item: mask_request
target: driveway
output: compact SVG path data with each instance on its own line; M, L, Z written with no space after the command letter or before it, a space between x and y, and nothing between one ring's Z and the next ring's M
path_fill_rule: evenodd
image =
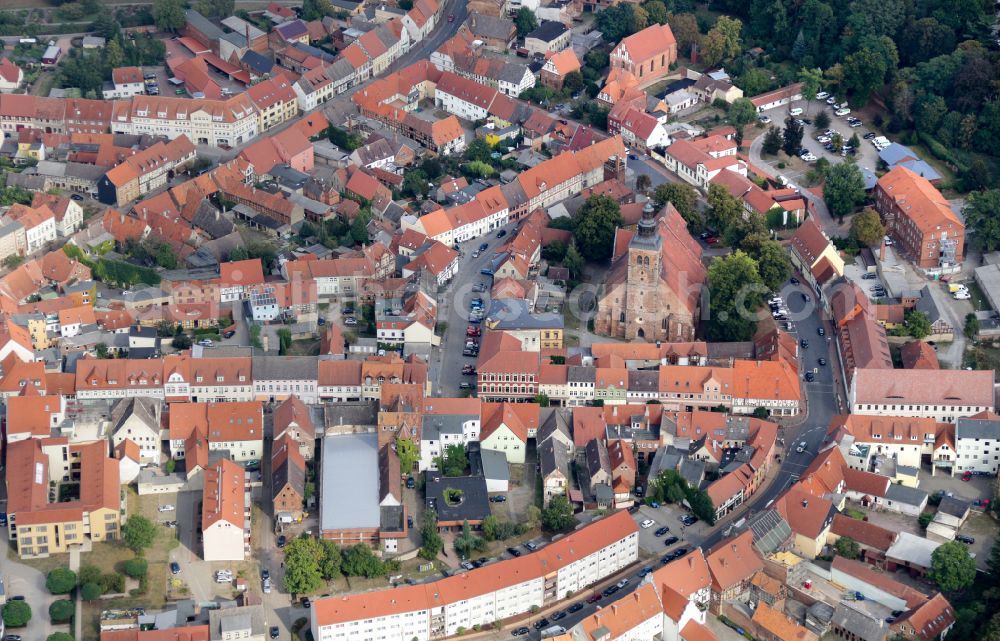
M36 569L18 562L15 551L9 546L5 527L3 539L3 550L5 557L2 574L8 600L13 596L22 596L32 609L32 617L27 626L23 628L12 628L6 631L30 640L42 640L57 629L51 625L48 614L48 607L55 599L45 588L45 576ZM66 630L66 626L59 626L59 629Z

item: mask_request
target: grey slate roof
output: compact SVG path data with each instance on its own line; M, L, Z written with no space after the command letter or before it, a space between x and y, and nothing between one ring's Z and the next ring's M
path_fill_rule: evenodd
M565 25L557 21L543 21L537 28L526 36L526 38L533 38L545 42L552 42L564 34L568 30Z
M527 69L526 65L519 63L507 63L504 66L498 78L498 80L513 84L517 84L523 79Z
M654 392L658 391L659 375L657 371L651 370L628 370L628 390L635 392Z
M594 384L596 379L596 368L591 366L574 366L572 365L567 368L567 382L580 382Z
M479 455L483 476L488 480L498 480L509 481L510 476L508 462L505 453L500 451L488 449L479 449Z
M918 506L923 505L928 496L927 492L916 488L912 488L902 485L893 483L888 486L885 498L889 501L893 501L907 505Z
M570 424L570 418L567 413L557 408L552 409L542 423L537 432L536 439L536 443L541 444L552 438L555 433L557 432L563 435L566 442L572 443L572 438Z
M887 627L883 621L869 616L843 603L839 603L835 609L831 623L835 626L853 634L855 638L867 641L880 641L887 636Z
M968 418L959 418L956 423L956 439L985 439L1000 440L1000 421L992 420Z
M568 480L570 479L569 464L569 457L565 447L553 439L550 439L543 442L538 448L538 453L540 472L543 479L558 470Z
M967 515L971 505L968 501L955 497L946 496L942 498L938 508L938 512L961 518Z
M921 291L920 299L916 302L915 307L918 311L923 312L932 324L941 318L942 314L929 290L929 286L925 286Z
M305 356L267 356L253 355L252 366L255 380L259 381L266 380L316 380L318 376L318 361L315 357Z
M478 419L478 417L473 415L426 414L422 416L422 423L421 440L430 440L432 441L441 440L441 434L460 435L463 431L463 424L468 421Z
M253 50L248 50L243 56L241 61L255 73L259 75L267 74L271 72L274 66L274 62L270 59Z
M528 301L517 299L500 299L492 301L485 320L486 324L493 330L522 330L561 329L565 326L562 314L553 312L531 313L528 309Z
M197 210L193 219L193 224L197 227L203 230L213 239L221 238L235 231L235 226L233 222L226 217L217 209L211 203L208 199L204 199L199 205Z
M454 521L460 523L466 519L472 522L482 521L486 516L490 515L490 507L485 478L481 476L445 477L439 472L427 471L425 486L426 505L428 509L436 509L439 521ZM444 499L444 491L449 488L459 490L463 493L462 502L457 505L449 505Z
M300 497L304 497L305 481L305 468L292 464L292 457L286 455L283 461L276 467L272 468L272 482L271 487L273 500L281 493L286 485L290 485ZM293 441L293 446L296 446Z
M470 31L474 36L501 40L505 40L511 36L515 29L513 21L505 18L501 18L483 14L473 13L467 22Z
M221 29L197 11L192 9L185 10L185 16L187 23L210 40L218 40L223 34Z

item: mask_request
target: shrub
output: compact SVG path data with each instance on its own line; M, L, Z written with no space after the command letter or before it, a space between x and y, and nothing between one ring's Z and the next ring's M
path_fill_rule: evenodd
M137 558L124 561L122 568L123 572L128 576L132 578L140 578L146 575L148 568L148 563L145 559Z
M64 623L72 620L75 614L75 605L72 600L64 599L53 601L49 608L49 615L52 623Z
M30 606L26 601L9 601L2 607L2 620L7 628L23 627L30 621L32 614Z
M86 601L94 601L99 599L102 594L102 589L100 585L96 583L86 583L81 588L81 598Z
M46 587L51 594L57 595L68 594L77 586L77 574L67 568L56 568L48 573L46 580Z

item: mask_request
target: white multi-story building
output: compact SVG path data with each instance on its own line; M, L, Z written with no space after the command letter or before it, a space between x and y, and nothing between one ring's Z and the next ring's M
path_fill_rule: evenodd
M956 422L955 432L956 466L952 468L952 473L963 473L967 471L986 474L994 478L1000 468L1000 420L984 418L959 418Z
M325 360L318 363L318 371L317 394L322 401L343 402L362 400L361 370L362 366L360 361L344 360Z
M436 459L444 454L447 447L454 445L466 446L471 442L479 440L481 425L479 416L470 414L425 414L422 418L422 423L420 449L419 471L432 470L437 470Z
M255 395L258 400L272 402L285 400L293 394L307 404L314 404L318 402L318 360L314 357L254 356L253 361L253 382Z
M995 371L988 370L894 370L890 376L882 369L858 368L850 384L849 401L852 414L912 417L929 417L941 422L955 422L958 418L972 416L981 412L994 412L994 395Z
M157 96L135 96L130 100L116 101L112 110L111 127L112 133L161 136L173 139L184 134L196 145L218 146L222 145L235 146L254 138L259 132L259 123L256 107L246 94L239 94L225 100L191 99Z
M224 457L204 471L202 514L203 548L203 558L207 561L243 561L249 551L250 529L250 509L247 499L244 468Z
M420 641L457 634L460 628L467 630L528 612L556 602L570 590L578 591L638 561L638 528L629 513L622 511L593 523L529 555L499 562L436 582L367 593L318 599L312 603L311 622L313 637L318 641L352 641L356 639L416 639Z

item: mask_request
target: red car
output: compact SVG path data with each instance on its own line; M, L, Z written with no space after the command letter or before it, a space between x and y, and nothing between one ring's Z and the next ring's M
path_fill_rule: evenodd
M448 18L448 22L454 22L455 18L454 14L450 14Z
M595 593L587 599L587 603L593 603L602 599L602 597L601 593Z
M966 471L961 478L962 478L962 481L970 481L972 476L971 472L970 471Z
M712 236L714 237L709 237L705 239L706 244L713 245L718 243L720 238Z

